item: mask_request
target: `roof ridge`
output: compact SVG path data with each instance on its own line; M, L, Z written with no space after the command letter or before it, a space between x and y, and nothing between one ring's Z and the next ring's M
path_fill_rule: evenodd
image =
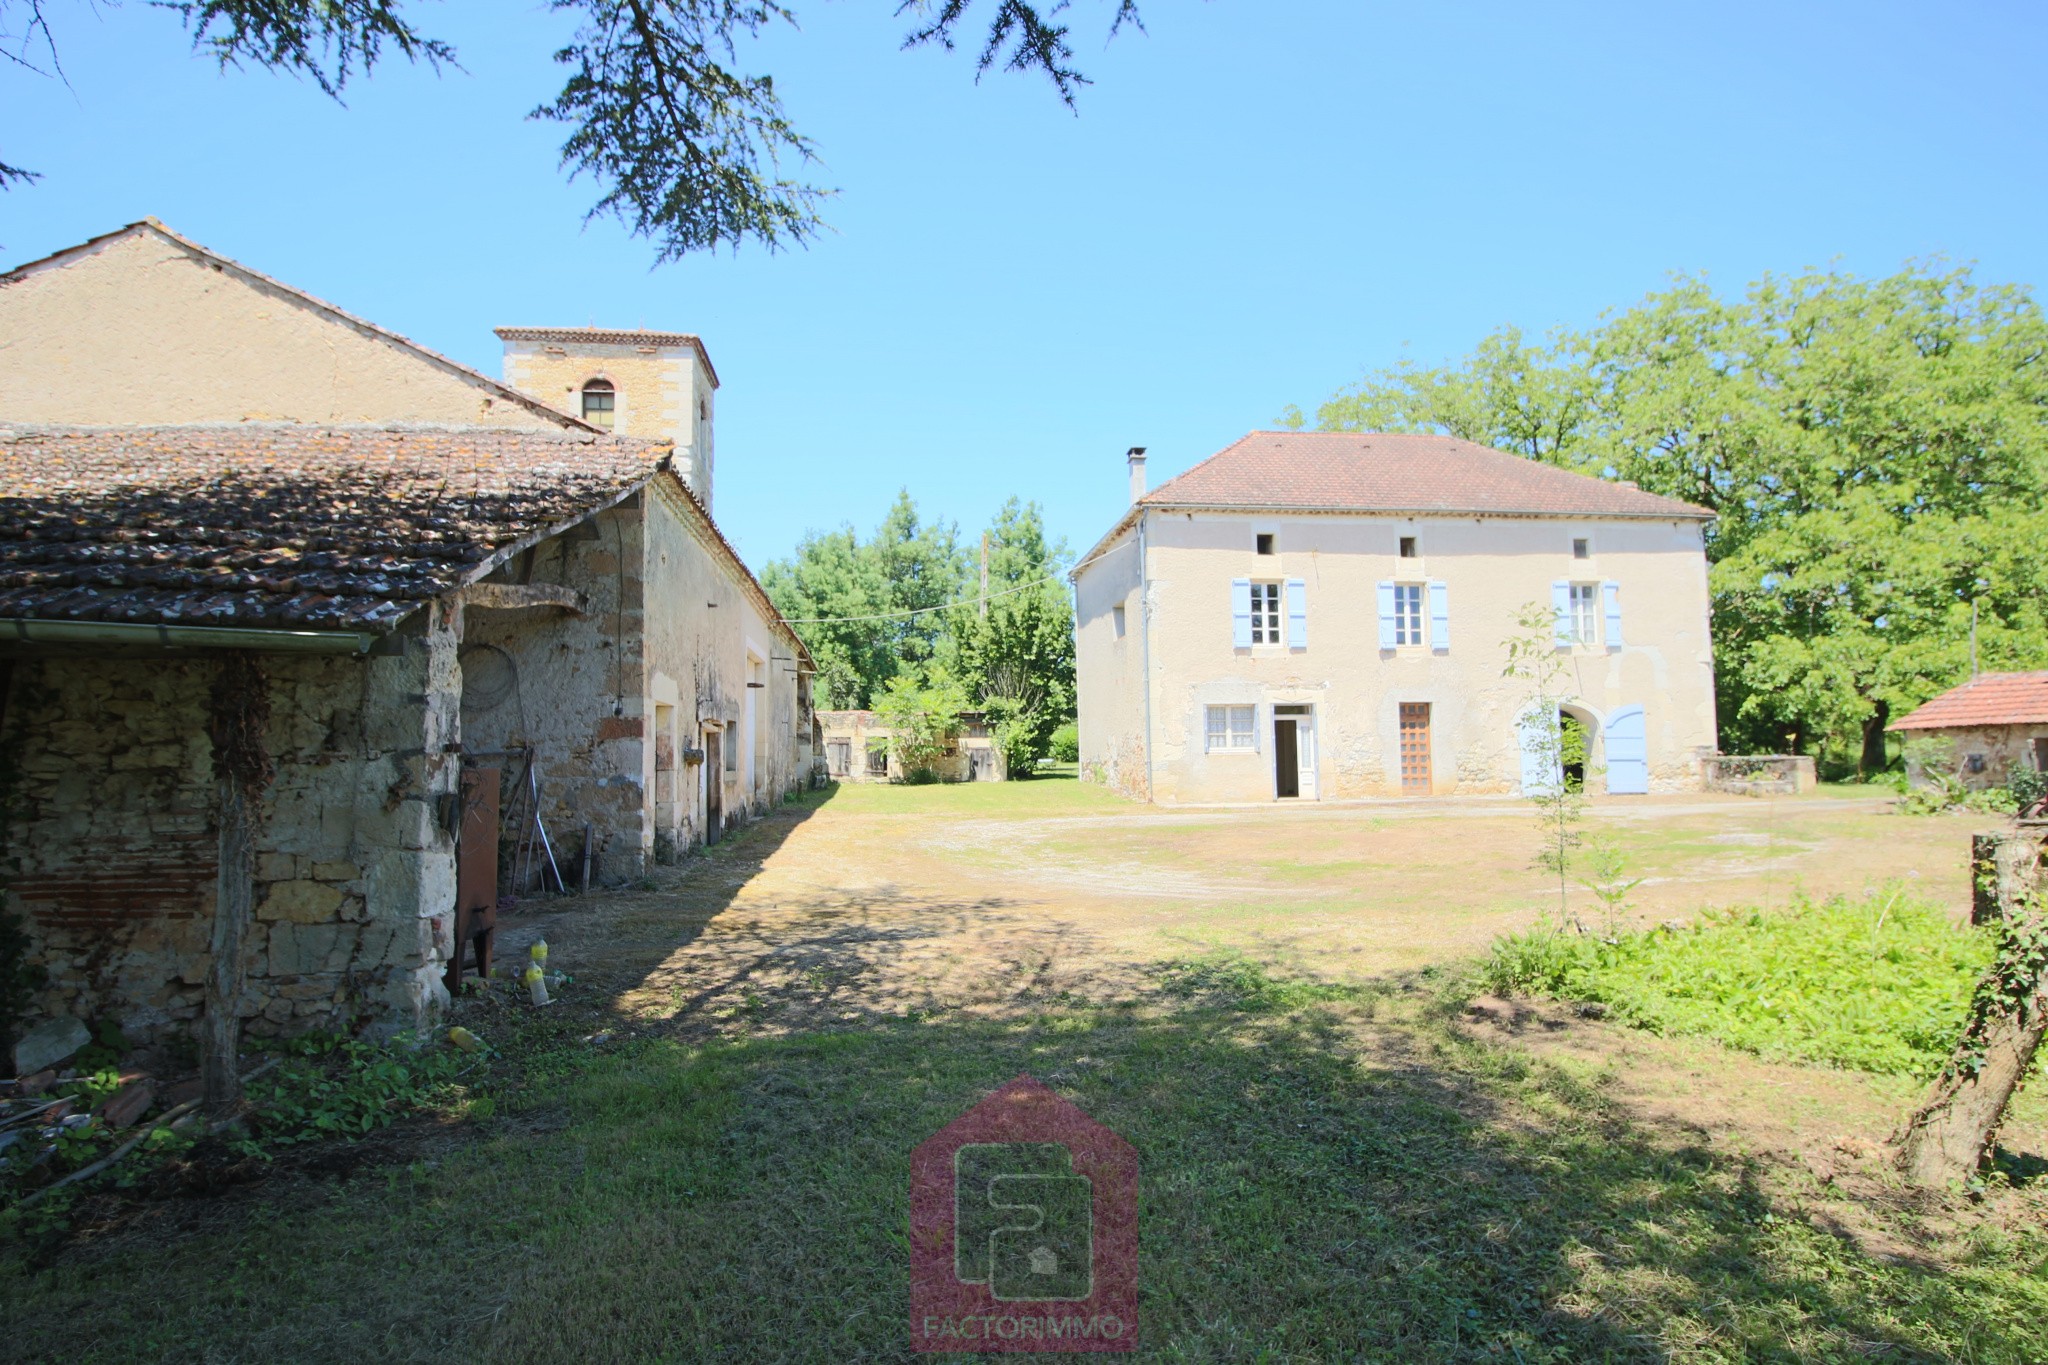
M411 339L203 245L173 229L154 216L146 216L121 227L0 272L0 277L12 277L46 266L141 229L152 231L181 247L262 286L273 289L339 321L414 354L465 379L486 388L547 419L570 428L598 432L597 427Z

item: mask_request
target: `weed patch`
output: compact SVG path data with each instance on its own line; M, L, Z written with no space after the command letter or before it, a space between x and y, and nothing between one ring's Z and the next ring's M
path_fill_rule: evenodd
M1994 944L1984 932L1954 927L1944 914L1893 889L1864 897L1800 902L1786 912L1710 911L1693 924L1594 937L1547 925L1497 940L1479 972L1487 989L1603 1003L1624 1023L1659 1033L1704 1036L1759 1055L1922 1079L1940 1070L1963 1024L1971 989L1990 961Z

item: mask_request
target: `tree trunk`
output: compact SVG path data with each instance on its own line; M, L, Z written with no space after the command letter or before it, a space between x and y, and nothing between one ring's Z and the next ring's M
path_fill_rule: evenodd
M1862 723L1862 747L1858 765L1859 777L1866 778L1873 773L1884 771L1889 762L1886 739L1886 728L1889 718L1889 706L1887 701L1879 700L1873 703L1873 711Z
M1978 926L2007 920L2024 911L2026 898L2037 885L2042 849L2033 837L2006 832L1974 834L1972 840L1973 905L1971 923Z
M2039 852L2026 864L2026 886L2004 906L1999 955L1976 989L1962 1039L1921 1105L1894 1138L1899 1166L1915 1183L1937 1188L1972 1176L1992 1149L2006 1106L2028 1071L2048 1027L2048 920L2034 891Z
M213 693L210 722L216 790L217 884L210 962L205 984L205 1013L200 1032L201 1075L206 1110L217 1118L231 1113L241 1102L240 1064L241 1006L245 983L243 952L246 930L252 919L257 804L272 772L265 737L268 714L267 682L255 655L235 650L224 654Z

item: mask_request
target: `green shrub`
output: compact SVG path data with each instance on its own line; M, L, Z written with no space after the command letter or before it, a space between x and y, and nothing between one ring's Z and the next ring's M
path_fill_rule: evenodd
M1065 763L1078 762L1078 726L1076 721L1067 721L1056 728L1051 735L1049 756L1054 762Z
M1959 1033L1973 986L1992 958L1993 944L1987 933L1954 927L1943 912L1893 889L1860 899L1802 900L1789 911L1768 913L1752 910L1709 912L1694 925L1626 933L1604 940L1547 927L1497 940L1478 974L1488 989L1604 1003L1621 1022L1663 1034L1705 1036L1757 1054L1888 1074L1929 1077L1943 1065Z

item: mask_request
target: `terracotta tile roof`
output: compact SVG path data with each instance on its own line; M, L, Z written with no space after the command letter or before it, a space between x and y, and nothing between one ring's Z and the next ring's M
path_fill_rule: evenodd
M1140 505L1440 514L1449 513L1511 514L1603 518L1711 519L1708 509L1641 491L1632 485L1578 474L1450 437L1404 434L1255 431L1143 497Z
M1931 699L1910 714L1886 727L1890 730L1921 730L2017 724L2048 724L2048 671L1986 674Z
M668 442L492 429L374 428L240 424L230 427L0 428L0 618L388 631L424 601L481 574L493 553L617 501L660 469L670 450Z
M12 281L42 270L61 267L120 238L148 231L216 266L262 288L273 291L336 322L397 347L460 379L572 432L596 432L601 429L427 347L205 247L175 231L154 217L147 217L84 242L8 269L0 279Z

